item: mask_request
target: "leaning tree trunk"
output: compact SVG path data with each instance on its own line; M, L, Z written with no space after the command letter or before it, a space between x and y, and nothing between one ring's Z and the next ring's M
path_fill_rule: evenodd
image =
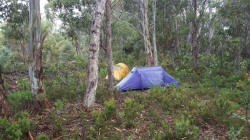
M29 22L30 36L30 42L28 51L29 55L29 61L28 59L29 65L29 75L31 90L33 96L36 97L38 93L40 93L44 92L43 86L42 73L42 54L41 35L41 23L40 4L40 0L30 0Z
M5 94L6 94L4 86L4 82L2 77L2 73L1 66L0 67L0 116L7 116L8 114L8 110L9 112L8 107L8 103L7 98Z
M158 64L158 57L157 53L156 38L156 1L158 0L154 0L152 1L152 5L153 19L153 45L154 59L154 65L157 66Z
M108 0L106 2L106 30L107 31L106 38L106 42L108 62L108 88L111 89L113 88L113 57L112 50L111 41L112 43L111 36L111 2L112 1Z
M93 105L95 101L96 90L98 82L98 62L100 39L100 31L101 23L104 11L106 0L96 0L96 5L92 21L91 29L91 33L90 38L91 36L90 43L88 58L88 77L86 89L86 92L84 96L83 103L84 106L89 107Z
M192 58L193 64L193 68L196 72L198 65L198 45L197 47L198 43L197 44L198 40L198 35L197 37L198 31L197 15L197 0L193 0L192 5L193 3L193 11L192 26L192 37L191 41L192 51Z
M148 17L148 0L140 0L139 3L140 13L141 21L142 19L141 24L143 32L144 44L146 55L146 59L147 65L148 65L152 66L153 64L153 56L151 46L149 34L149 30Z

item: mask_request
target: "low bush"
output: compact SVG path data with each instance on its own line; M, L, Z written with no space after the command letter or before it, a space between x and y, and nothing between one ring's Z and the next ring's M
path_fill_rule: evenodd
M245 127L241 127L237 129L238 128L231 127L229 131L227 133L229 137L230 140L237 140L238 137L241 133L244 128Z
M116 113L116 107L114 98L110 99L112 100L106 101L104 102L104 106L103 115L105 116L106 120L111 119L109 118L115 117Z
M95 126L98 128L102 127L105 123L106 124L105 122L110 120L115 117L116 117L116 107L115 102L113 97L111 100L107 101L104 102L104 110L102 111L97 111L92 113L92 117L94 118L95 122Z
M59 99L55 102L55 106L57 110L62 111L63 109L63 104L61 100Z
M30 91L16 91L12 93L7 95L8 100L10 107L14 110L12 111L17 111L26 109L28 105L32 103L33 99L32 101L32 95Z
M36 139L39 140L50 140L48 135L46 134L40 134L39 137L38 135Z
M51 112L49 116L48 115L46 119L45 119L48 124L52 125L53 129L52 132L53 130L53 135L58 136L56 135L60 135L63 129L63 121L62 117L61 117L54 112Z
M125 120L125 126L129 128L134 126L134 124L135 120L139 113L143 108L144 106L139 104L136 102L135 101L135 100L130 98L126 98L124 104L124 112L122 112L124 116Z
M28 117L28 113L26 112L22 112L15 116L16 120L14 121L10 121L5 118L0 118L0 139L3 140L11 140L13 139L18 140L27 138L28 134L28 131L31 130L31 121L26 117Z
M190 121L187 119L182 115L181 117L176 120L175 121L173 130L172 131L169 127L166 131L165 139L195 139L198 135L198 127L197 127L193 125L191 125Z

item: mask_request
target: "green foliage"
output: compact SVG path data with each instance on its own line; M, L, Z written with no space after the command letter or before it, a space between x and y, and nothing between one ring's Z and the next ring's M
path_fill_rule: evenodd
M40 134L39 137L38 135L36 139L39 140L49 140L49 136L46 134Z
M168 129L167 129L165 138L168 139L180 139L184 138L189 139L195 139L198 135L198 127L195 126L190 124L190 121L187 119L182 115L181 117L176 120L175 121L174 126L174 130Z
M220 116L222 117L226 115L230 115L230 114L232 110L232 103L225 97L219 97L214 100L215 110L216 108L215 114L216 116Z
M69 71L71 71L70 68L66 67L63 66L65 65L53 65L49 68L52 68L45 73L47 73L51 72L52 73L57 73L57 70L62 69L65 71L61 71L58 75L53 76L53 79L51 80L45 81L45 85L47 97L51 100L62 99L70 101L80 97L83 95L81 93L84 91L85 85L82 80L81 78L83 78L81 74L74 75L74 74Z
M1 131L0 135L0 139L3 139L10 140L14 139L21 140L19 139L23 138L27 137L28 131L31 130L31 121L27 119L28 114L27 112L23 112L15 116L17 120L15 121L10 121L5 118L0 118L0 131Z
M54 112L51 112L49 116L46 117L46 121L50 124L51 124L53 128L52 130L54 135L60 135L63 129L63 121L62 117L58 115Z
M116 117L116 107L114 98L110 99L112 100L106 101L104 103L104 110L102 111L97 111L92 113L92 117L94 118L96 127L98 128L102 127L105 123L105 121L107 121L111 120L111 119Z
M24 79L19 79L17 83L18 83L18 88L22 90L29 90L30 88L29 79L27 78L22 78Z
M18 124L15 122L12 123L10 122L5 118L1 119L3 118L0 118L0 127L1 131L0 135L0 139L15 139L20 140L20 139L22 135L22 133L20 129L18 129Z
M104 108L102 111L98 111L92 112L92 116L95 122L95 124L88 129L85 133L86 140L87 139L91 140L98 139L120 139L121 137L119 133L115 133L109 130L110 125L113 125L112 118L116 118L116 109L115 100L112 98L111 100L107 101L104 102ZM99 133L101 133L104 135L99 135ZM98 131L99 130L101 131Z
M15 118L16 118L18 126L19 126L19 128L23 134L28 134L28 131L31 130L31 122L28 118L28 113L26 112L22 112L18 114L16 114Z
M103 104L103 103L112 97L111 94L111 92L104 86L106 85L101 85L97 88L96 95L96 102L99 103Z
M134 127L135 123L134 125L135 122L136 116L137 118L140 112L143 108L144 106L137 103L134 99L130 98L127 97L124 102L124 112L122 112L124 116L125 122L125 126L129 128L132 127Z
M7 98L10 106L13 110L14 111L22 110L27 108L27 105L31 104L33 100L32 101L32 96L31 92L26 90L27 91L16 91L12 93L7 95Z
M106 101L104 103L104 107L103 114L107 120L108 119L109 119L115 116L116 114L116 107L114 98L110 99L112 100Z
M56 110L57 109L60 111L64 110L63 109L63 104L61 100L59 98L55 103Z
M98 112L93 112L92 115L93 119L94 117L95 122L95 126L98 128L102 127L104 125L105 119L103 113L100 111L96 111Z
M229 135L229 139L232 140L237 140L237 138L241 133L244 128L245 127L241 127L238 129L233 128L235 127L231 127L229 131L226 133Z
M79 133L80 132L76 131L71 135L70 140L81 140L80 135L79 137Z
M149 90L151 98L156 98L159 102L161 106L164 110L173 110L177 108L179 108L183 105L187 103L186 100L188 100L187 96L188 92L188 90L184 88L183 89L179 89L172 87L166 88L156 87Z

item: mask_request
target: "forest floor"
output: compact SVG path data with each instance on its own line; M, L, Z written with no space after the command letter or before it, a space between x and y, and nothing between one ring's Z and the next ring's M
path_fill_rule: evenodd
M124 140L151 139L202 139L229 139L229 128L228 124L233 113L244 117L244 110L240 106L233 110L227 110L224 105L221 110L215 109L212 106L217 93L218 93L218 89L205 89L197 88L193 85L183 84L183 86L176 88L157 88L146 90L140 90L124 92L113 91L113 95L104 87L97 91L97 101L93 108L86 108L82 107L82 95L76 95L76 98L66 102L62 97L60 101L50 100L50 107L42 109L38 111L27 107L26 111L30 114L28 118L32 123L33 129L30 130L30 137L36 137L42 134L46 134L52 139L58 140L65 139L120 139ZM16 76L18 77L8 76L6 83L7 82L9 86L9 93L19 90L16 80L22 75ZM247 139L250 137L247 129L244 129L242 139ZM217 116L216 115L225 113L225 115Z
M103 110L104 106L101 104L95 104L93 108L90 109L82 108L82 103L81 105L82 99L73 103L68 103L64 105L64 109L60 111L53 108L46 109L39 113L39 119L37 115L31 116L30 115L30 119L34 121L37 127L33 131L36 135L45 133L49 135L49 136L53 136L55 140L66 138L70 138L75 132L81 137L85 137L85 131L95 124L95 118L93 118L91 113L97 110ZM174 116L171 116L171 114L161 109L156 102L155 108L152 110L143 109L136 119L137 122L135 126L131 128L127 128L126 126L122 125L119 119L123 117L121 115L119 112L117 117L111 119L112 125L108 126L105 131L112 131L112 133L121 133L123 140L132 139L139 139L141 138L146 139L150 139L152 131L148 128L148 124L152 121L158 123L162 123L159 121L164 121L165 123L173 125L175 118ZM200 139L204 138L213 139L226 139L227 136L226 131L223 125L212 125L205 123L203 125L202 123L198 132ZM131 97L126 93L121 93L122 96L120 96L114 100L117 107L118 112L123 110L122 104L126 97ZM62 135L55 133L57 131L55 125L61 125L61 130L59 130ZM147 91L135 91L140 94L144 94L146 96ZM102 130L98 130L97 135L101 136L103 134ZM155 118L149 115L153 112ZM55 113L56 117L51 114ZM48 118L49 115L52 118ZM103 132L106 133L111 133L109 132Z

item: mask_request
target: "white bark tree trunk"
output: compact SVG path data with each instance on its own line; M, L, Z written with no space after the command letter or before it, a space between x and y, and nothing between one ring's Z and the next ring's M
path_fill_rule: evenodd
M112 33L111 30L111 2L110 0L106 0L106 32L107 30L106 37L107 56L108 60L107 59L108 67L108 88L111 89L113 88L113 58L112 49L111 42L112 44L111 33Z
M158 0L152 0L152 5L153 19L153 45L154 59L154 65L157 66L158 64L158 57L157 53L156 38L156 27L155 29L156 25L156 1Z
M39 80L40 70L38 66L37 68L37 63L39 58L38 53L40 49L41 45L41 24L40 5L40 0L30 0L29 22L30 36L30 42L28 51L29 55L29 75L31 90L33 96L36 96L38 92L39 88L39 83L41 83Z
M146 55L147 60L146 58L147 65L152 66L153 64L153 56L151 46L149 34L149 30L148 17L148 0L140 0L139 3L140 14L141 16L140 15L142 22L141 20L141 24L143 32L144 44Z
M100 30L102 18L103 17L106 0L96 0L96 6L94 12L93 19L92 19L90 44L88 58L88 77L86 89L86 92L84 96L83 103L84 106L88 107L92 106L95 102L95 98L98 81L98 61L100 42Z

